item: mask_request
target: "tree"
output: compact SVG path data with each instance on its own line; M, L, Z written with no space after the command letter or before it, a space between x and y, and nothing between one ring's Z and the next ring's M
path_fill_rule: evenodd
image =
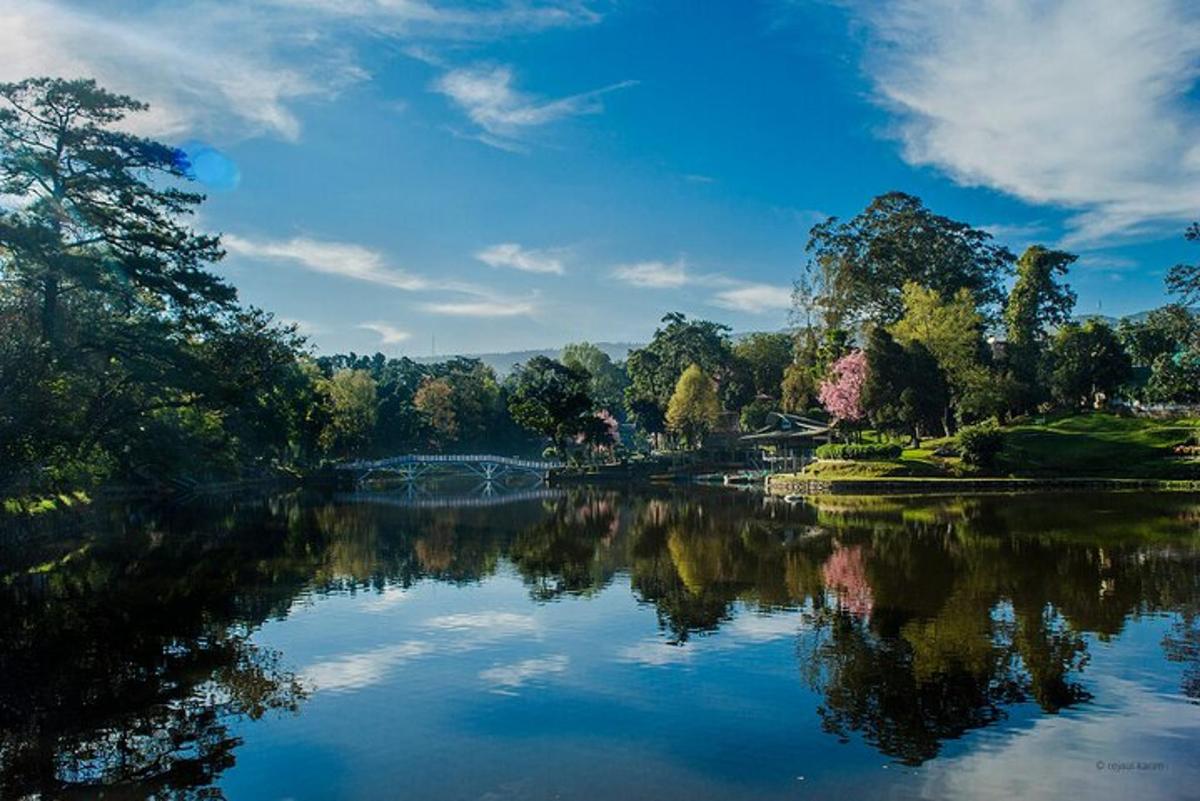
M785 370L793 363L793 338L787 333L765 333L761 332L752 334L738 341L733 347L734 356L744 362L752 380L754 392L758 395L778 397Z
M865 417L862 401L863 387L867 379L867 361L865 352L859 350L850 353L834 362L830 369L830 375L821 384L819 390L819 400L837 423L855 424Z
M714 382L705 373L698 364L691 364L680 376L668 405L667 422L670 429L679 433L687 447L699 447L703 437L718 422L721 409Z
M803 413L818 403L818 385L811 368L799 363L792 363L785 369L780 388L780 406L784 412L795 413Z
M922 435L940 422L948 394L943 375L932 353L920 342L914 341L905 346L896 341L884 326L876 326L869 334L865 350L866 376L861 392L861 406L875 427L883 431L908 434L915 448L919 445Z
M733 362L727 326L705 320L689 320L681 313L671 313L662 318L664 325L656 330L653 338L647 346L631 351L626 364L630 385L626 391L627 407L639 426L649 434L660 433L666 420L667 407L680 375L693 363L719 383L729 374Z
M589 376L586 370L578 367L571 367L543 356L537 356L515 369L512 380L513 389L508 401L508 408L515 422L528 429L550 439L559 453L564 453L568 439L595 431L599 421L594 415L595 404L588 393Z
M1200 264L1177 264L1169 270L1166 279L1167 290L1178 297L1181 304L1185 306L1189 306L1200 303ZM1189 241L1195 242L1200 241L1200 222L1194 222L1186 229L1185 238Z
M60 308L68 294L79 293L102 297L116 304L154 304L179 317L203 319L234 303L235 291L203 267L222 257L217 238L192 232L178 220L202 202L204 196L180 190L173 185L188 176L188 162L180 150L129 134L113 127L131 113L146 110L146 104L100 89L94 81L39 78L0 85L0 194L16 200L0 212L0 249L4 254L4 270L38 298L43 339L56 343L60 332Z
M903 287L904 316L889 329L898 342L907 347L918 343L926 348L943 374L950 392L944 395L945 403L940 413L944 434L951 435L954 410L974 400L971 395L988 383L987 370L982 361L984 320L968 290L962 289L948 299L931 290L911 282Z
M614 363L609 355L593 344L586 342L567 344L563 349L560 359L565 366L582 368L589 373L589 393L598 405L614 414L619 414L623 411L625 391L629 384L629 378L622 365Z
M810 279L819 286L818 293L828 326L840 326L866 320L887 324L897 321L903 312L901 288L910 281L932 289L944 298L951 298L961 289L966 289L985 309L998 305L1003 299L1002 283L1015 257L1007 248L994 244L989 233L932 212L918 198L897 191L876 197L863 212L844 223L833 217L812 227L808 244Z
M1174 356L1200 343L1200 317L1184 306L1173 304L1153 310L1142 320L1121 319L1116 334L1135 365L1145 366L1153 364L1159 357L1165 355Z
M1076 407L1100 401L1101 396L1111 397L1131 376L1131 362L1112 329L1100 321L1087 321L1081 325L1072 323L1060 328L1053 341L1051 355L1053 366L1050 376L1050 385L1053 398L1065 406Z
M1066 275L1070 266L1078 258L1072 254L1035 245L1026 249L1017 262L1017 278L1004 309L1004 320L1006 331L1006 361L1016 385L1015 411L1023 412L1035 407L1039 399L1039 371L1051 328L1068 322L1076 301L1076 294L1059 278Z
M447 379L427 376L422 382L412 399L412 405L421 414L424 423L430 434L430 445L436 450L442 450L452 445L458 440L460 430L454 398L454 391Z
M322 388L329 400L330 410L330 422L323 436L323 442L327 451L342 456L355 455L365 445L375 424L376 406L376 389L374 381L366 370L340 370L322 382Z

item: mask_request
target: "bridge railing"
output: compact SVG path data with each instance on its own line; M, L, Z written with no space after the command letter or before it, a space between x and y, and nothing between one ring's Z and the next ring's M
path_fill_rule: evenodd
M351 462L344 462L336 465L336 469L357 470L386 468L410 464L483 464L487 463L532 470L548 470L564 467L563 463L554 461L523 459L486 454L410 454L376 460L362 460Z

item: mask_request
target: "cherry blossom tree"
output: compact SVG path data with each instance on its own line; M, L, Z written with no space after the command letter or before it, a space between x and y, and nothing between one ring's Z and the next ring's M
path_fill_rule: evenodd
M865 412L862 406L862 393L867 374L867 356L862 350L856 350L834 362L830 369L830 376L821 383L819 390L819 400L835 419L839 423L855 423L865 418Z

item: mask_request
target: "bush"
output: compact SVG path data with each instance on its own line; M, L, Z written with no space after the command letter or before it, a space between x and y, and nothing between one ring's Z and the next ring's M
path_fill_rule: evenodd
M1004 445L1004 432L996 425L991 422L962 427L956 436L963 463L985 469L992 469Z
M816 448L816 457L823 459L872 461L880 461L898 459L902 453L901 446L893 444L826 444Z

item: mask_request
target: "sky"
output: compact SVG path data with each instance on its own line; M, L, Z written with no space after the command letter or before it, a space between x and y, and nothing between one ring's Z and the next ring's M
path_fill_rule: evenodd
M792 282L802 274L809 227L829 215L852 217L877 195L894 189L918 195L935 211L984 228L1016 251L1036 242L1079 254L1070 277L1082 313L1126 314L1161 305L1165 269L1200 254L1182 235L1187 222L1200 216L1200 18L1185 0L972 0L728 0L724 2L599 0L259 0L253 3L206 0L0 0L0 81L40 75L85 76L152 104L129 127L187 150L207 198L196 225L223 235L227 257L216 269L238 287L242 299L299 326L318 350L421 356L553 347L574 341L646 341L664 313L675 311L725 322L738 332L786 327Z

